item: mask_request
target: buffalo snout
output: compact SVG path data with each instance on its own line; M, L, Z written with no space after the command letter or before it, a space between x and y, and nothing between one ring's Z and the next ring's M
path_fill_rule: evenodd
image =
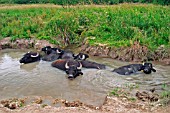
M69 74L68 77L68 79L73 80L74 78L75 77L71 74Z

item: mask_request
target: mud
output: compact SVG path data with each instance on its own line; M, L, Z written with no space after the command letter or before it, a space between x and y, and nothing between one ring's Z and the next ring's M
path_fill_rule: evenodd
M134 62L152 61L158 61L165 64L166 65L170 65L170 49L165 48L163 45L158 48L158 49L154 51L150 51L146 46L142 46L137 42L136 42L129 47L124 47L116 48L106 47L105 45L101 46L89 46L88 44L81 46L80 51L85 52L89 54L94 56L107 57L123 61Z
M164 112L169 108L164 107L160 109L163 109L164 108L163 112L160 111L160 110L159 104L155 104L155 106L151 106L150 103L151 102L144 102L139 100L137 101L130 101L125 98L120 98L111 96L107 96L105 100L105 103L101 106L94 106L85 104L79 101L73 101L71 102L66 100L60 99L54 99L50 97L28 97L20 99L16 99L2 100L0 106L0 112L3 113L23 113L21 112L28 113L33 113L31 112L38 113L45 113L47 112L52 113L57 112L68 113L72 112L77 113L114 113L112 112L121 113L125 113L123 112L132 113L146 113L150 112L157 113L159 110L159 113L168 113L169 112ZM51 105L47 104L44 104L44 101L47 101L47 99L52 103ZM57 104L59 103L61 104L60 107L56 107L55 105ZM9 107L10 105L16 106L18 107ZM29 103L28 104L28 99L31 102Z
M35 49L39 50L43 47L48 45L52 47L58 47L58 45L56 45L52 44L45 40L41 40L31 39L27 40L29 39L17 39L14 41L11 40L11 37L6 37L8 38L3 38L5 39L0 40L0 50L3 49L9 48L14 49Z

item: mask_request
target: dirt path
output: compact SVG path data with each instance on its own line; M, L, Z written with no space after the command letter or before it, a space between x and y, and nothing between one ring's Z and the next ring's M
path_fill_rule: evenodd
M167 107L158 107L158 105L151 106L151 103L138 100L134 102L127 100L124 98L112 97L108 97L107 96L106 101L101 107L97 107L85 105L78 103L70 103L70 106L72 105L74 107L63 106L59 107L54 107L46 105L38 104L32 103L34 104L27 105L23 107L18 108L13 110L9 109L1 104L0 107L0 113L55 113L77 113L126 113L151 113L149 112L156 113L168 113L170 110L169 104Z

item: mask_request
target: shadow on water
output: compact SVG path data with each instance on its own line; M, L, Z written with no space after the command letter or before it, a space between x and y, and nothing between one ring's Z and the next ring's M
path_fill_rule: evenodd
M50 96L56 98L63 98L71 101L75 100L79 100L83 102L88 104L92 104L97 106L102 104L108 92L117 87L122 87L126 88L128 84L134 84L139 85L138 90L148 90L154 87L159 91L161 91L161 85L165 83L170 83L170 66L163 66L154 64L154 66L158 71L149 75L141 74L143 73L136 74L129 76L122 76L110 71L117 67L129 64L128 62L122 62L107 58L91 57L90 56L90 60L108 65L106 70L88 69L83 68L82 71L85 75L80 76L73 80L68 80L66 74L62 71L55 68L51 67L51 62L42 61L28 64L20 65L19 60L22 56L27 50L23 51L19 50L2 50L0 53L0 99L10 98L14 97L35 96Z
M39 62L35 62L35 63L26 64L22 64L20 65L20 69L24 70L29 72L30 71L34 69L36 69L36 68L39 64Z

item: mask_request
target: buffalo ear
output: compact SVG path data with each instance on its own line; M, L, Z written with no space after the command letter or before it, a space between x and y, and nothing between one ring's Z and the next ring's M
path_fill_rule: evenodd
M81 73L80 71L79 74L83 75L82 71Z
M156 70L154 68L150 69L154 72L156 72Z
M86 58L89 58L89 55L85 54Z

